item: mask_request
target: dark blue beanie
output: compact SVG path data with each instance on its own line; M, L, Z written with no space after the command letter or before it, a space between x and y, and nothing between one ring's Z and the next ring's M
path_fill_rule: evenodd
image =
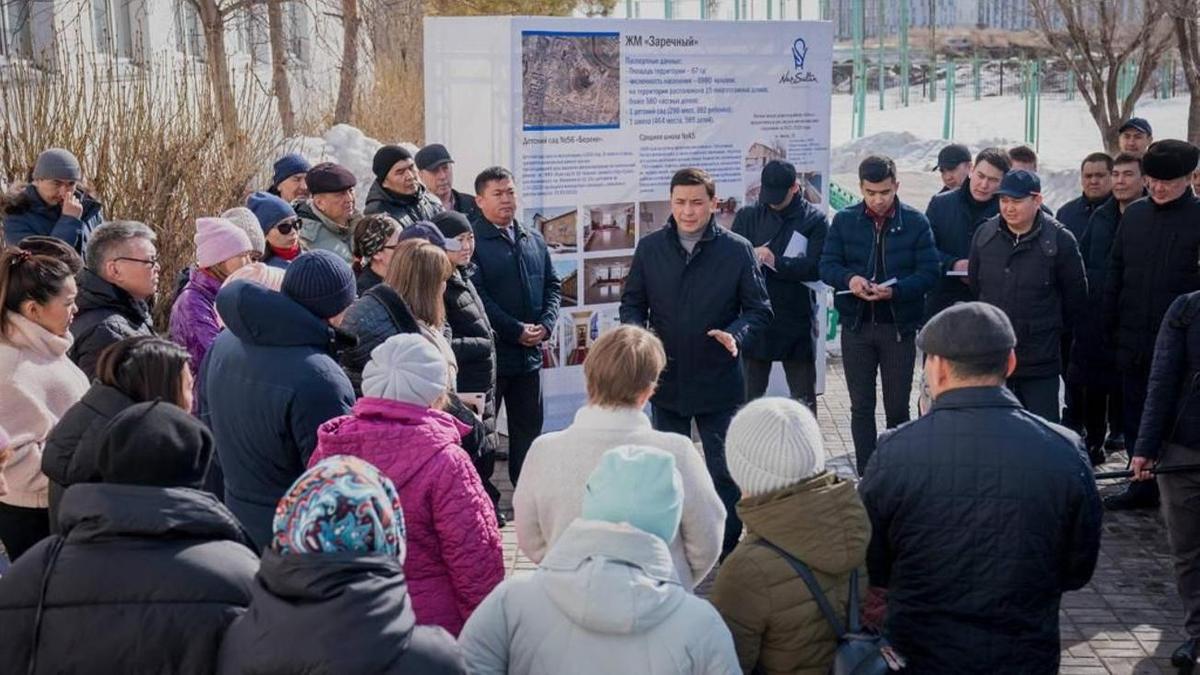
M446 249L446 239L439 229L430 221L422 220L414 223L403 229L398 238L398 242L413 239L421 239L429 242L443 249Z
M311 164L302 156L295 153L285 155L277 160L273 165L274 171L271 184L272 189L282 182L293 175L301 173L307 173L311 168Z
M247 200L247 206L255 215L264 234L268 233L276 225L283 220L297 217L296 211L286 201L275 195L265 192L259 191L251 194Z
M286 270L282 284L281 292L307 309L319 318L326 319L336 316L350 306L356 299L356 283L352 268L339 256L327 250L314 250L302 254L293 261Z

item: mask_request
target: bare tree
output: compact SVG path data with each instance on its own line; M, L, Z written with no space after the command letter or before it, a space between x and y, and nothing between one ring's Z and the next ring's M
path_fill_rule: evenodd
M294 108L291 96L290 81L288 73L289 62L283 18L283 4L288 0L266 0L272 69L272 86L284 135L289 138L296 135L297 131Z
M1174 0L1169 3L1168 10L1172 19L1176 41L1184 74L1189 90L1189 108L1187 132L1187 139L1193 143L1200 143L1200 47L1197 43L1200 38L1200 3L1195 0Z
M1143 0L1139 3L1117 3L1112 0L1030 0L1030 8L1046 41L1055 54L1074 72L1076 85L1098 128L1107 150L1116 152L1119 126L1132 114L1136 104L1150 83L1160 58L1171 45L1172 33L1163 0ZM1135 64L1137 71L1128 93L1122 98L1118 89L1121 67L1127 63ZM1141 13L1133 22L1121 11L1122 7Z
M236 12L248 10L255 0L187 0L197 11L203 27L207 58L208 77L226 142L231 145L237 143L241 133L225 42L225 29L229 20Z
M334 124L351 122L354 101L357 96L359 31L362 20L359 14L359 0L341 0L342 11L341 18L343 29L342 58L340 69L339 87L333 120Z

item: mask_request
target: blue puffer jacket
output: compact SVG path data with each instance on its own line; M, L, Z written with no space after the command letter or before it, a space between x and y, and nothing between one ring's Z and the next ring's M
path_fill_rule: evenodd
M488 319L496 334L497 376L514 376L538 370L542 360L539 348L522 346L519 341L525 323L542 325L548 336L554 331L561 300L561 282L555 273L547 246L542 236L514 221L515 243L511 241L494 225L480 215L472 223L477 243L472 261L476 267L471 279L483 302Z
M1090 200L1083 194L1065 204L1055 213L1055 219L1072 233L1078 242L1082 239L1088 228L1089 221L1095 212L1110 200L1110 196L1106 196L1098 200Z
M7 209L4 218L4 238L8 245L15 245L29 236L51 236L66 242L82 255L90 235L103 222L102 205L79 189L75 193L84 208L81 217L63 216L61 206L48 205L38 194L35 186L29 184Z
M336 350L353 340L284 295L244 281L236 281L223 288L217 295L217 309L227 328L217 338L204 361L201 415L212 431L225 477L226 503L262 548L269 542L275 506L287 489L304 470L317 442L317 428L329 419L349 413L356 399L349 380L335 359Z
M1159 460L1166 464L1187 463L1183 457L1170 458L1171 452L1163 447L1169 443L1200 451L1200 290L1179 296L1168 309L1156 338L1156 345L1148 383L1147 396L1137 439L1136 455Z
M924 316L925 320L956 302L974 300L969 288L960 277L946 277L945 273L951 270L957 260L967 260L975 230L983 223L999 213L999 200L994 195L989 201L982 203L975 201L970 192L970 182L967 178L960 188L933 196L925 212L932 231L940 266L939 277L927 296Z
M897 328L903 334L913 334L921 321L925 294L937 282L939 270L937 254L928 220L918 211L898 201L895 211L882 230L885 277L896 277L891 304ZM837 291L848 291L850 279L857 274L870 279L875 270L875 225L866 212L865 202L859 202L837 213L833 219L820 262L821 279ZM849 293L835 296L835 306L839 312L841 325L856 331L869 304Z

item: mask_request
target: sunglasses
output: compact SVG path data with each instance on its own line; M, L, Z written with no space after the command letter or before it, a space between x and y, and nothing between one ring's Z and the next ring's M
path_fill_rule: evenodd
M294 230L299 230L301 224L299 219L289 219L280 222L273 227L282 235L288 235Z

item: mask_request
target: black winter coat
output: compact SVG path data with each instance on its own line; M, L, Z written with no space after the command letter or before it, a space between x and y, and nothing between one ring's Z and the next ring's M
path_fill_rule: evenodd
M1058 209L1054 218L1073 235L1077 241L1081 241L1088 228L1091 217L1098 209L1110 200L1109 194L1098 200L1090 200L1083 194L1068 202Z
M970 192L970 179L966 179L960 188L934 196L927 207L926 212L932 231L941 267L939 280L927 295L924 317L926 321L937 313L955 303L974 299L968 286L963 281L963 277L945 277L956 261L968 259L971 243L977 227L999 214L999 199L994 196L987 202L982 203L975 201Z
M481 214L471 223L476 237L476 248L472 261L476 267L471 279L484 304L489 321L496 335L497 371L498 376L515 376L538 370L543 362L539 346L527 347L518 343L525 324L535 324L544 327L548 338L554 332L561 302L561 282L555 272L546 243L540 233L527 229L514 220L515 244Z
M368 266L361 271L356 277L356 294L360 297L373 287L383 283L383 279L373 270Z
M1105 300L1106 336L1116 336L1118 366L1123 370L1149 368L1153 354L1155 337L1168 307L1180 295L1200 289L1200 200L1189 189L1180 198L1160 206L1147 197L1127 206L1114 242L1106 283Z
M453 209L467 217L468 221L474 220L480 212L474 195L462 193L456 190L452 189L452 193Z
M456 640L440 627L416 625L401 564L398 560L354 553L281 555L270 550L265 552L253 588L250 610L232 624L220 649L220 675L245 675L274 673L466 675L466 666Z
M739 345L744 345L754 332L764 330L772 318L771 304L752 247L747 240L718 226L712 218L690 257L680 242L674 217L670 216L665 227L639 240L630 272L626 279L619 310L621 322L651 328L663 342L668 360L652 402L679 415L691 416L736 408L745 401L744 380L740 360L706 332L715 329L730 333Z
M387 284L379 284L368 291L347 310L341 329L354 337L356 342L342 350L340 356L341 364L352 385L355 395L361 396L362 373L374 349L392 336L402 334L421 334L419 325L401 296ZM473 429L462 440L462 446L473 458L489 450L488 440L489 430L485 423L469 411L455 393L451 393L447 412Z
M49 479L49 512L51 533L58 533L58 512L64 489L78 483L100 482L101 478L98 468L80 450L85 443L94 443L102 436L101 431L116 415L136 402L119 389L102 384L96 381L84 395L82 399L66 411L47 438L42 457L42 471Z
M775 256L775 270L765 266L760 267L774 314L773 318L765 330L752 334L745 344L744 356L764 361L803 360L811 361L813 357L813 293L804 283L819 281L819 263L829 225L824 214L798 195L783 210L777 211L764 204L739 209L732 225L732 231L746 238L753 247L767 246ZM807 238L807 250L801 256L783 257L794 233Z
M186 488L166 488L110 484L80 484L68 489L62 501L60 522L63 534L45 539L23 555L0 581L0 657L6 673L26 673L34 644L38 645L36 673L170 673L203 674L215 672L223 632L248 606L258 562L247 537L231 513L210 494ZM43 608L40 630L34 631L39 607Z
M456 270L449 280L444 294L447 322L451 330L450 343L458 364L457 391L473 393L492 392L495 388L496 368L495 337L482 300L470 279L471 271L470 267Z
M1115 344L1105 336L1104 303L1106 280L1112 247L1122 214L1116 199L1110 199L1093 212L1083 237L1079 242L1088 282L1088 299L1085 311L1076 325L1067 376L1068 381L1085 386L1115 386L1119 381L1115 355Z
M1149 378L1146 401L1140 424L1135 454L1144 457L1165 460L1165 464L1179 463L1170 459L1170 452L1164 452L1164 443L1173 443L1200 451L1200 290L1179 297L1173 302L1165 316L1156 340L1156 346Z
M1063 334L1071 330L1085 309L1087 298L1087 280L1077 244L1072 234L1052 218L1039 212L1030 233L1015 238L1000 215L991 219L976 231L969 258L970 289L979 299L1002 309L1011 321L1017 338L1016 353L1018 363L1013 378L1059 376L1062 366L1061 343Z
M200 415L212 430L225 480L225 502L244 525L260 548L269 541L276 503L305 469L316 444L318 427L329 419L349 413L355 401L354 389L334 358L338 350L354 340L284 295L249 282L236 281L222 288L217 297L217 309L227 329L219 334L203 363Z
M111 344L132 336L154 334L149 308L144 301L136 300L122 289L108 282L86 267L77 277L78 293L76 303L79 310L70 326L74 341L67 355L91 380L94 376L100 353Z
M1024 675L1057 673L1061 648L1058 616L1061 593L1083 587L1092 576L1099 552L1102 510L1091 468L1078 435L1023 410L1017 398L1003 387L969 387L942 393L925 416L883 434L858 487L873 525L867 560L871 584L887 588L887 633L913 673L928 675L975 673Z
M938 281L937 254L928 222L919 211L898 202L894 214L880 232L876 231L873 220L867 216L864 202L859 202L835 214L820 262L821 279L837 291L848 291L850 278L857 275L870 279L875 276L896 277L898 282L892 287L893 296L890 301L897 330L904 335L913 334L919 326L926 292ZM866 318L871 304L849 293L834 296L840 324L851 330L857 330ZM875 242L878 236L883 236L884 275L876 275Z
M422 185L418 185L418 192L413 195L404 195L384 188L377 179L372 183L367 196L364 214L386 213L398 221L402 229L408 227L417 221L428 220L444 210L440 200L431 193Z

